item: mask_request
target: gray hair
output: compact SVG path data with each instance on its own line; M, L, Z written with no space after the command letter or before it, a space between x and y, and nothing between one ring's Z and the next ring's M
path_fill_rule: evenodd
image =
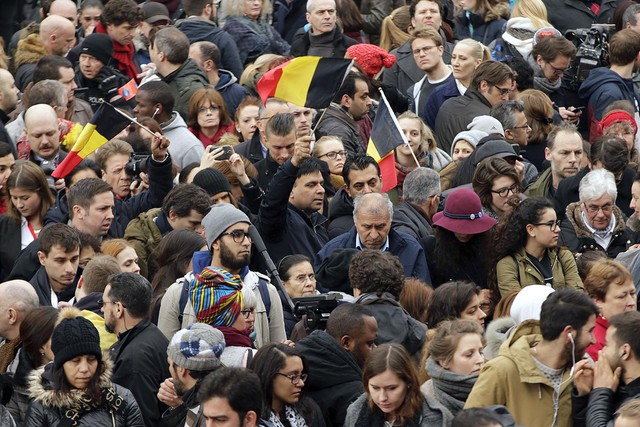
M625 11L622 18L622 28L624 29L627 24L633 26L637 25L637 21L636 15L640 13L640 4L631 4Z
M277 98L268 98L266 102L267 103L260 103L259 110L259 119L264 119L267 105L274 103L275 104L287 105L288 106L287 102Z
M310 13L312 10L315 2L319 1L317 0L308 0L306 4L306 11ZM334 4L334 7L336 7L336 3L335 0L332 0Z
M244 285L241 290L243 298L243 305L242 310L247 309L255 309L257 305L257 300L256 296L254 292L251 288L246 285Z
M68 91L64 84L56 80L47 79L38 82L33 85L29 92L28 100L30 106L38 104L46 104L55 107L67 106L67 95Z
M439 173L432 169L424 167L418 167L407 175L403 184L403 196L405 201L419 205L424 205L432 197L440 193L441 191L440 177Z
M182 64L187 61L189 53L189 47L190 45L187 36L178 29L174 27L164 27L157 31L152 38L153 47L159 52L164 53L168 62L172 64Z
M596 169L586 174L581 180L579 186L579 196L580 202L585 202L598 199L607 194L612 197L612 198L615 203L617 196L617 191L614 174L605 169Z
M222 4L220 14L223 15L235 17L241 17L245 15L244 10L244 1L234 0L229 1L223 1ZM272 4L270 0L263 0L263 3L261 13L261 19L268 18L271 14L273 9Z
M517 125L515 115L518 112L524 112L524 103L519 100L507 100L509 101L504 101L495 106L491 110L490 115L499 121L502 125L504 129L514 129Z
M393 219L393 204L386 193L365 193L367 194L358 195L354 201L354 206L353 217L355 221L359 212L362 210L376 214L381 214L386 210L390 219Z

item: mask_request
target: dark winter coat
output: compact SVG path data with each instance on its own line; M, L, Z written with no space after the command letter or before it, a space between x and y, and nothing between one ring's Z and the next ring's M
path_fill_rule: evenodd
M331 57L336 58L344 58L348 47L359 43L358 42L348 37L341 32L339 27L337 25L333 31L333 39L332 43L334 47ZM291 44L291 48L290 55L297 57L307 55L310 47L311 46L310 33L303 28L301 28L296 33Z
M337 340L324 331L316 330L310 335L296 343L296 348L300 350L307 360L309 371L309 378L305 385L305 389L310 397L317 403L322 411L327 426L343 426L347 408L354 401L364 392L362 381L362 371L352 354L342 347Z
M236 110L238 106L249 94L248 90L244 87L237 83L238 79L229 71L222 69L218 70L218 72L220 79L214 88L220 93L224 100L229 114L231 118L235 117Z
M172 91L175 100L174 111L177 111L182 117L186 121L188 117L188 104L194 92L199 89L209 87L209 82L207 77L192 59L187 59L177 70L166 76L162 76L162 80L168 84Z
M612 22L613 13L619 2L618 0L603 0L600 4L600 10L597 16L590 8L587 2L580 0L565 0L561 1L549 0L543 0L543 2L550 13L548 17L551 24L563 34L568 30L580 28L589 29L593 23L606 24Z
M396 231L405 233L410 235L420 242L428 236L434 235L434 231L431 222L425 215L423 210L406 201L398 206L394 207L394 211L392 223L392 228Z
M451 79L451 80L435 88L428 99L424 109L421 113L421 116L425 122L431 129L435 129L437 115L444 102L451 98L461 96L455 79ZM437 146L440 146L439 141Z
M324 136L335 136L340 137L349 156L353 156L365 153L365 145L360 136L360 127L353 117L338 104L332 103L325 111L324 116L317 126L315 134L317 140Z
M494 40L502 35L506 23L505 19L500 18L487 21L481 16L475 13L471 13L468 15L464 11L459 15L457 16L455 25L456 37L459 40L471 38L485 45L489 45ZM471 33L469 26L473 27L473 35Z
M21 251L21 222L7 215L2 215L0 218L0 234L4 242L0 247L0 283L4 282L13 268L15 262Z
M439 148L450 154L453 140L458 133L462 131L466 131L468 126L476 116L485 115L489 115L492 107L488 100L478 92L469 87L464 95L449 99L443 103L438 113L436 121L435 132Z
M353 213L354 207L353 200L349 194L344 188L340 188L331 200L329 204L329 219L330 223L328 229L329 238L332 239L349 231L354 226Z
M234 151L250 160L254 165L260 161L265 159L262 152L262 146L260 138L260 134L257 129L251 139L251 140L242 142L234 147Z

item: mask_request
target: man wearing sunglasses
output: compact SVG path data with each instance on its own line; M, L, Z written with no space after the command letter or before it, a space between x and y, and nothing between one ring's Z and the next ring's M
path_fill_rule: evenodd
M494 61L485 61L478 66L474 73L470 87L466 91L464 95L449 99L443 104L437 116L435 131L439 147L446 152L450 152L452 143L456 135L462 131L466 131L468 126L476 116L489 115L491 108L508 99L514 87L515 73L510 67L502 63Z

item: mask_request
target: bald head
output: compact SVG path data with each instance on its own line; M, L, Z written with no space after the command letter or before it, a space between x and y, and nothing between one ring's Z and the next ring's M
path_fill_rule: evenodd
M44 104L38 104L30 107L26 112L24 117L25 125L25 130L27 134L27 139L33 153L40 158L47 160L52 160L59 153L59 141L60 133L58 123L58 118L54 109L50 105Z
M9 71L0 68L0 109L7 114L14 110L17 104L19 91L15 85L15 81L13 75Z
M64 17L57 15L50 15L42 21L40 25L40 38L48 54L54 55L63 56L75 45L75 28L74 24Z
M16 339L19 335L19 328L22 321L27 314L39 305L39 299L32 285L23 280L13 280L0 284L0 324L0 336L10 340Z
M69 0L55 0L51 5L49 11L49 16L54 15L60 16L68 20L75 26L77 26L77 20L78 14L76 5L73 1Z
M37 104L29 107L24 116L25 127L27 130L31 127L38 122L48 121L56 124L56 127L58 122L57 115L53 107L49 105L45 104Z

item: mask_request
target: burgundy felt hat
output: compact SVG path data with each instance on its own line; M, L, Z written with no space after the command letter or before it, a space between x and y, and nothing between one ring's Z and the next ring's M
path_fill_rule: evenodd
M481 201L479 197L473 190L466 188L461 188L451 192L445 200L444 210L435 214L433 218L433 224L455 233L464 234L479 234L488 231L496 224L496 220L483 211Z

